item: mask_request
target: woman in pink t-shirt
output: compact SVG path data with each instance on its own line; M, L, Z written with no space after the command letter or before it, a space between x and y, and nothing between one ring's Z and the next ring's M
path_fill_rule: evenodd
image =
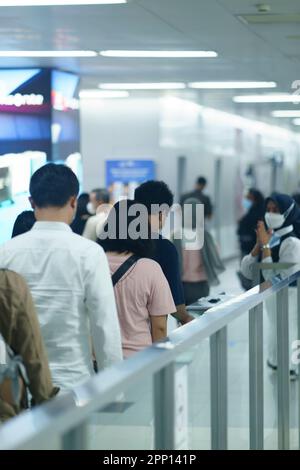
M122 336L122 343L124 358L128 357L134 353L147 347L166 336L167 332L167 315L174 313L176 309L168 283L158 263L151 259L153 252L147 214L144 214L144 221L140 219L141 214L135 215L134 201L125 200L115 204L108 217L107 222L100 236L99 244L103 247L107 255L112 277L127 259L133 260L131 265L114 286L116 301ZM131 257L135 255L135 260Z

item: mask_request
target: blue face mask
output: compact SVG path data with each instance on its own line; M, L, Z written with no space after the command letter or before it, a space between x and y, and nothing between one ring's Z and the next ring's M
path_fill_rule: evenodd
M250 199L244 198L242 201L242 205L245 211L247 211L252 207L253 203Z

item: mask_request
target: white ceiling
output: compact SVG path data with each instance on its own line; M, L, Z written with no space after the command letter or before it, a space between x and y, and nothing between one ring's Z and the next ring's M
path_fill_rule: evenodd
M254 0L130 0L126 5L101 6L0 8L0 37L2 50L81 49L101 50L106 49L205 49L216 50L219 54L218 59L119 59L102 57L78 59L0 59L0 67L31 66L55 66L81 73L83 88L96 87L99 82L169 81L226 80L269 80L279 82L279 91L290 92L292 82L300 77L300 39L288 39L288 36L300 36L299 23L249 25L238 19L239 15L257 13ZM292 105L242 105L232 104L232 91L212 92L197 92L201 103L268 119L270 109L284 109ZM271 13L300 13L300 0L265 0L271 7Z

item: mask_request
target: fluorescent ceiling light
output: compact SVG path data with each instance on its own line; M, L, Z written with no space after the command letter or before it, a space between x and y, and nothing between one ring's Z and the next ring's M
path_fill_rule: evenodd
M126 91L107 91L99 90L95 89L97 90L81 90L79 94L80 98L88 99L109 98L127 98L130 94Z
M91 5L112 4L122 4L127 3L127 0L9 0L11 1L5 0L0 0L0 6L12 7L21 6L55 6L78 5Z
M157 51L143 50L106 50L98 52L99 54L106 57L129 58L213 58L219 55L214 51L174 51L176 50L171 51L155 50Z
M258 81L215 81L211 82L205 81L199 82L192 82L187 85L191 88L200 89L223 89L256 88L274 88L277 86L276 82Z
M282 118L287 118L300 117L300 110L276 110L271 113L273 117Z
M99 87L104 90L163 90L178 89L182 89L186 88L186 84L179 82L158 82L156 83L112 83L100 84Z
M277 94L273 93L275 94L255 95L247 95L235 96L233 99L234 102L239 103L291 103L291 102L295 103L299 103L300 101L300 95L280 93Z
M300 118L295 119L293 120L293 124L297 126L300 126Z
M0 51L0 57L14 58L25 57L83 57L94 57L98 54L94 51L86 50L82 51L78 50L73 50L61 51L63 50L40 51L36 50L32 51Z

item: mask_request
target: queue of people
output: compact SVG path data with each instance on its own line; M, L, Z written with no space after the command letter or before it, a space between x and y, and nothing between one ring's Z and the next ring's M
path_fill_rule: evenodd
M41 403L84 382L96 372L123 360L167 336L167 319L171 315L182 325L194 320L185 306L209 295L211 286L219 285L219 274L225 270L212 234L204 227L204 219L211 218L213 209L209 197L202 193L207 181L202 177L198 178L195 190L181 198L182 210L186 204L192 210L183 214L180 238L174 232L172 241L162 236L162 231L174 200L173 194L165 183L160 181L146 181L135 190L134 199L117 202L113 207L108 206L110 194L102 188L79 196L79 183L73 171L65 166L50 163L36 171L30 180L30 199L32 210L21 213L16 220L11 240L0 247L0 337L0 422L10 418L26 407L26 387L30 392L32 405ZM251 187L245 199L246 214L240 221L238 230L242 256L241 273L252 285L255 262L290 262L295 264L280 274L285 277L297 271L300 260L300 209L294 200L286 195L275 193L265 200L260 192ZM270 321L270 335L268 364L274 371L277 367L275 330L276 322L275 307L271 300L266 303ZM290 319L293 332L296 319L296 290L291 286L290 293L293 312ZM199 204L204 205L203 219L199 225L196 215ZM263 279L269 279L277 273L263 270ZM296 372L291 366L291 379L297 378ZM189 245L193 236L198 242L193 247ZM144 210L144 219L138 219Z
M30 180L30 199L32 210L21 213L15 223L11 240L0 247L0 308L7 313L0 318L0 421L7 420L27 405L21 400L28 384L33 404L38 404L83 383L97 371L123 360L167 335L167 317L172 314L181 325L194 320L186 309L178 254L173 242L162 237L161 232L173 200L173 194L164 182L148 181L136 189L134 201L120 201L109 213L101 210L108 203L108 193L99 189L78 197L79 183L73 171L65 166L50 163L36 171ZM135 204L142 204L146 211L146 223L147 237L131 237L129 227L137 218L130 211ZM103 236L116 213L118 219L126 222L116 226L116 236ZM19 399L12 393L19 383ZM159 208L152 212L153 205ZM8 362L15 365L7 367Z

